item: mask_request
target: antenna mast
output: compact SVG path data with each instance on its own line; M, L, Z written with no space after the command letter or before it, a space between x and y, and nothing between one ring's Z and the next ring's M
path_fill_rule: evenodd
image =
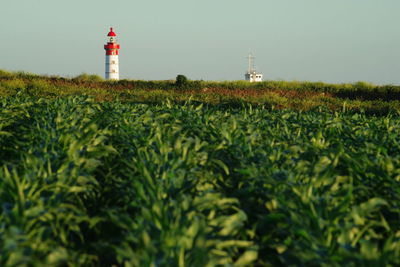
M250 53L249 54L247 58L248 58L248 73L250 73L254 72L254 61L253 61L255 57Z

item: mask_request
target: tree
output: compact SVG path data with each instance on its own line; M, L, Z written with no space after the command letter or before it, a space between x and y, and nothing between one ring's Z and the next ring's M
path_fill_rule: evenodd
M183 87L188 84L188 80L186 76L179 74L178 76L177 74L175 85L179 87Z

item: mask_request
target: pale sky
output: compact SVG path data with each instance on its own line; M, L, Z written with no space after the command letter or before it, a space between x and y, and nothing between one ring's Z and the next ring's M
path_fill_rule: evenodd
M104 64L106 36L111 25L115 28L120 46L120 78L150 80L174 79L177 74L184 74L190 79L217 80L241 80L247 68L247 55L250 51L256 56L255 63L257 70L263 73L266 80L302 80L340 83L345 82L365 81L380 84L400 84L400 0L254 0L250 1L230 0L150 0L146 1L128 0L0 0L0 69L19 70L41 74L58 75L72 77L84 72L104 76Z

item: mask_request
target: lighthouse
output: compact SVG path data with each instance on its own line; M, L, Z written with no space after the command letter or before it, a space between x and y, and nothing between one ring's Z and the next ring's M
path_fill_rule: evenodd
M120 46L116 41L116 35L112 27L111 27L109 32L107 36L108 36L108 42L105 46L104 44L104 49L106 50L105 71L105 79L110 80L119 80L119 64L118 57Z

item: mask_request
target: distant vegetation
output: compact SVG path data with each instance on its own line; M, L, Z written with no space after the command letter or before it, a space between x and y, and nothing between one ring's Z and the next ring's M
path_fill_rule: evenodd
M363 110L367 112L378 114L386 114L391 111L400 110L400 86L390 85L374 85L369 83L361 82L350 84L330 84L319 82L278 81L266 81L258 83L251 83L244 81L232 81L220 82L188 80L184 75L178 75L176 80L158 81L127 80L113 81L106 81L96 75L82 74L74 78L66 78L54 76L42 76L21 72L9 72L0 70L0 96L8 96L18 94L23 94L47 98L52 98L70 95L89 95L100 101L112 101L116 99L122 101L147 103L160 101L168 99L175 102L183 102L189 99L203 103L236 105L245 102L280 109L285 108L307 110L319 106L325 106L333 110L340 110L344 107L350 110L358 111Z
M103 81L103 78L98 75L93 75L85 73L83 73L72 79L78 81L95 82Z

